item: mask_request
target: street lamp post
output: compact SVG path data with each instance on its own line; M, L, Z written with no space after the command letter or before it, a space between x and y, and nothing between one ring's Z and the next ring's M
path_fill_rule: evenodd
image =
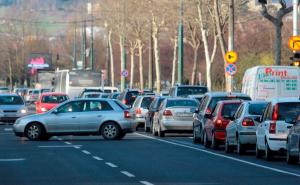
M184 66L183 59L183 48L184 50L183 41L183 19L183 0L180 0L180 17L178 31L178 83L181 84L183 83L183 75L184 77L183 70Z

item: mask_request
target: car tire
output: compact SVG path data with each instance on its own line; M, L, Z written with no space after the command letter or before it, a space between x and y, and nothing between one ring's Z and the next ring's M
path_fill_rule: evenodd
M219 148L219 144L215 137L215 136L214 132L212 135L211 148L213 148L215 150Z
M101 128L101 133L102 137L106 140L116 140L120 137L121 131L120 126L113 122L106 122L108 123L104 123L104 124Z
M158 129L158 136L161 137L165 137L165 132L161 130L161 126L159 124Z
M230 145L228 140L226 136L225 141L225 152L228 153L232 153L233 151L233 146Z
M267 142L266 140L265 153L265 158L267 161L271 161L273 158L273 152L269 147Z
M208 140L207 134L206 131L204 131L203 142L204 147L206 148L210 148L211 144Z
M261 159L263 157L264 153L264 151L259 149L258 146L257 142L256 145L256 158Z
M45 134L43 134L41 138L41 140L45 141L49 140L52 136Z
M118 139L121 140L122 139L126 136L126 132L121 132L119 135Z
M194 130L196 130L194 126L193 129L193 143L201 143L201 138L196 137L196 131Z
M29 140L34 140L32 141L40 140L42 137L44 133L43 132L42 126L40 124L36 123L33 123L29 125L26 130L26 135Z
M297 156L291 156L288 148L287 150L287 155L286 160L288 164L297 164L299 161L299 156L295 157Z
M242 144L241 143L238 135L237 140L237 153L238 155L242 155L245 154L245 146Z

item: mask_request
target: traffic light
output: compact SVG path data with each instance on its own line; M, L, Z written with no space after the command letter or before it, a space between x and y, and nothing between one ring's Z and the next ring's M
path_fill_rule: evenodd
M292 62L290 65L292 66L296 66L300 67L300 53L294 53L294 56L289 58L293 61Z
M267 4L267 0L258 0L259 3L263 4Z

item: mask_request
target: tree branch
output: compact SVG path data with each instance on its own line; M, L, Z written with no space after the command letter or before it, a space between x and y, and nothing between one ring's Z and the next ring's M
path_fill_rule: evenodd
M267 5L261 4L262 10L261 11L261 15L267 19L271 22L275 24L277 20L276 19L276 18L269 14L266 6Z

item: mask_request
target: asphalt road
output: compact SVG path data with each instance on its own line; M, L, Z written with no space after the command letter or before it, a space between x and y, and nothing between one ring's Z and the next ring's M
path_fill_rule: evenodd
M112 185L133 185L137 184L142 185L160 184L167 185L238 185L242 184L257 185L289 185L300 185L300 165L287 165L284 158L280 157L271 162L256 159L253 152L244 156L239 156L235 154L228 155L222 150L216 151L204 148L200 145L193 144L191 138L178 135L161 139L141 132L137 133L129 134L122 141L107 141L98 136L73 136L53 137L48 141L29 141L25 138L15 137L13 133L10 125L0 125L0 185L46 185L50 184L91 185L107 184Z

